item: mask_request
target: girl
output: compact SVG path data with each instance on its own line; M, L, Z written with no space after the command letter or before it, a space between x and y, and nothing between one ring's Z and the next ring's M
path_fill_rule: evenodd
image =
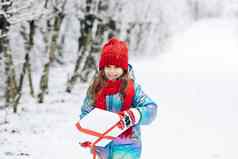
M128 49L126 43L115 38L112 38L104 45L102 51L99 63L99 72L91 85L88 90L87 95L81 108L81 112L80 117L81 119L95 107L103 109L109 111L118 113L122 116L121 127L129 126L129 128L118 137L110 143L105 147L96 147L97 156L101 159L139 159L141 152L141 140L140 125L148 124L152 122L156 115L157 109L157 105L143 92L141 88L132 78L129 74L132 68L128 63Z

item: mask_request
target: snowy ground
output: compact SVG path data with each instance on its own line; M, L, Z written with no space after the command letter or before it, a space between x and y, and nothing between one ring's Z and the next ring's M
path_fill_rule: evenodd
M171 40L171 45L164 54L152 60L132 61L134 67L137 80L142 86L146 93L159 103L159 108L158 117L152 125L142 127L143 146L142 159L160 158L167 159L238 159L238 154L237 150L238 144L238 92L238 63L236 62L238 57L238 22L232 19L206 19L198 22L192 25L186 32L175 35ZM84 150L79 148L73 129L73 125L77 118L87 85L82 85L77 87L72 94L64 93L63 87L64 81L60 79L66 79L66 74L68 67L63 69L57 69L54 75L55 81L51 85L54 89L56 96L48 95L46 104L37 105L29 98L24 98L24 111L18 114L8 116L9 124L0 126L0 159L50 159L54 158L63 159L67 158L74 159L88 159L92 157ZM2 119L4 112L0 113Z

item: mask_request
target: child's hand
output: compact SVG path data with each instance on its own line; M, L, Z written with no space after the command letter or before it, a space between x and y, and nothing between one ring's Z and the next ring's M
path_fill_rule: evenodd
M139 110L135 108L133 108L123 111L119 112L118 114L120 115L121 119L119 123L119 126L118 127L122 129L130 127L138 123L140 119L140 114Z

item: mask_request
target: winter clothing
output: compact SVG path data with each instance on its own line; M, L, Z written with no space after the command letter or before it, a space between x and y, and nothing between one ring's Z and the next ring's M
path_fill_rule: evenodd
M126 43L115 38L113 38L109 40L103 47L99 63L99 68L100 70L104 68L105 66L110 65L115 65L124 69L125 70L129 69L128 68L128 48Z
M121 85L122 81L120 80L110 81L112 80L107 80L106 86L101 89L97 94L96 101L96 106L97 108L106 109L106 98L104 98L108 95L111 95L119 92L120 90ZM134 95L133 81L129 81L128 85L125 92L126 94L126 95L125 99L123 103L122 110L126 110L130 108L131 102L131 100Z
M151 100L142 90L140 86L136 82L132 82L134 91L133 95L131 99L130 106L129 110L136 108L140 113L140 120L134 123L135 124L131 128L131 135L121 137L121 136L114 140L105 147L97 147L96 151L97 151L98 155L103 159L139 159L141 152L141 138L140 125L148 124L151 123L156 116L157 111L157 107L156 103ZM106 105L102 104L105 109L112 112L120 112L124 110L129 105L124 105L122 100L122 96L119 92L111 94L104 94L106 100L105 101ZM81 113L80 118L82 118L92 110L96 107L92 105L92 99L87 95L81 108Z
M106 103L106 97L107 95L111 95L119 92L120 91L120 87L122 82L121 80L116 80L114 81L108 80L107 83L108 84L97 93L96 102L95 106L102 109L107 110ZM132 103L132 101L134 94L134 85L132 80L131 79L128 83L128 85L125 92L126 92L126 94L123 101L123 105L121 107L121 111L124 111L129 109ZM119 136L121 137L127 137L132 135L132 128L127 129L124 133Z
M87 95L81 108L81 113L80 117L81 119L92 110L96 107L109 111L117 113L121 115L121 119L120 125L130 127L118 137L111 142L105 147L101 147L97 146L96 151L100 159L139 159L141 152L141 138L140 125L147 124L153 121L156 115L157 111L157 105L144 93L139 85L132 79L128 81L128 84L123 95L120 92L121 80L106 80L106 86L102 88L96 95L95 106L91 105L94 103L89 95ZM110 65L114 65L123 69L129 72L129 78L134 76L130 74L132 72L133 74L132 68L128 63L128 49L126 43L115 38L112 38L104 45L102 51L99 63L99 69L102 70L106 66ZM83 146L87 147L89 143L83 143Z
M120 116L121 120L119 126L122 129L127 128L132 126L130 125L134 125L138 123L141 117L141 115L138 109L136 108L132 108L125 110L118 113ZM132 131L127 135L125 136L127 137L131 137L132 135ZM120 137L122 136L124 137L122 134Z

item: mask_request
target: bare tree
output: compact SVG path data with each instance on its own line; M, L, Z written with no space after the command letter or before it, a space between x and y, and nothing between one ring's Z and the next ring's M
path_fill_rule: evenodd
M7 13L9 9L12 5L12 2L8 0L4 1L5 0L2 0L1 9L4 12L1 12L0 17L1 38L0 39L0 53L3 53L5 69L5 74L6 78L5 85L6 85L5 90L5 100L6 98L5 105L6 107L11 106L13 106L14 102L15 102L15 98L17 94L17 89L16 74L12 56L9 44L9 40L7 35L9 30L10 22L8 21L8 17L9 15ZM14 112L16 112L16 108L14 107Z
M30 61L30 53L34 45L34 39L35 29L34 20L32 20L28 22L29 24L29 34L26 34L25 28L26 27L22 26L23 30L22 30L21 34L26 42L25 43L25 49L26 51L24 59L25 60L23 64L22 71L20 75L19 85L18 86L17 93L17 97L15 101L14 106L17 110L17 105L18 105L22 95L22 86L23 88L25 74L27 73L28 80L30 91L31 96L34 97L34 90L32 80L32 71Z
M200 18L199 11L200 13L199 6L199 1L197 0L188 0L187 3L191 13L192 18L196 21L197 20Z
M47 24L47 31L49 31L45 34L50 34L51 36L50 40L49 41L46 37L45 39L46 43L50 43L48 49L47 48L48 56L49 60L48 61L44 66L43 71L40 82L40 91L38 95L38 101L39 103L43 103L44 101L44 95L48 93L49 89L48 91L49 73L51 64L55 62L61 63L59 59L57 58L56 53L60 48L58 44L60 29L62 22L65 16L64 13L64 9L66 2L66 0L62 2L64 3L62 4L55 4L53 8L54 8L54 13L56 13L53 19L53 25L48 25L50 24L50 20L48 20ZM48 2L47 0L45 4L49 3ZM47 6L46 4L45 6ZM61 6L58 6L59 5Z
M76 62L72 76L68 79L66 91L71 92L78 79L82 82L87 82L93 78L97 72L97 60L100 50L102 43L112 36L115 36L116 25L115 21L113 21L111 17L106 17L102 13L107 11L109 8L109 1L107 0L101 1L103 0L86 0L86 3L84 11L84 18L79 18L80 22L80 36L78 39L78 49L79 55Z

